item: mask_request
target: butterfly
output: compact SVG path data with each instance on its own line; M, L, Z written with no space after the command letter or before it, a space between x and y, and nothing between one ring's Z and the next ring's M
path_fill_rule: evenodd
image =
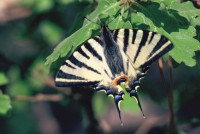
M101 35L93 37L84 43L68 58L60 68L56 76L55 82L56 86L61 87L82 86L86 86L93 87L97 91L104 91L108 96L112 96L116 105L120 120L121 120L120 103L123 99L124 93L125 91L131 95L129 96L135 98L138 105L143 114L143 111L137 94L137 90L140 85L140 79L144 78L151 64L173 48L172 42L164 36L157 33L144 30L134 29L119 29L112 31L109 29L107 25L101 25Z

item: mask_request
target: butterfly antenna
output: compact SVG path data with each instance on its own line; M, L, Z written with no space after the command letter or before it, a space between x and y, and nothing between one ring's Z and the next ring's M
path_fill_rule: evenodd
M109 24L115 20L115 18L114 18L107 23L108 24ZM121 13L118 14L121 16Z
M98 23L91 20L86 17L84 17L82 18L88 20L88 21L98 25L100 26L102 25Z

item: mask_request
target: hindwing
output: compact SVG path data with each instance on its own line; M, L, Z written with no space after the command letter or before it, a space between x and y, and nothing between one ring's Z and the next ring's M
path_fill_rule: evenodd
M137 68L144 68L151 65L151 64L163 55L173 48L173 46L170 40L169 40L165 37L164 36L154 32L150 32L145 30L129 29L119 29L114 31L114 36L113 34L114 39L120 47L126 54L132 62L134 67Z

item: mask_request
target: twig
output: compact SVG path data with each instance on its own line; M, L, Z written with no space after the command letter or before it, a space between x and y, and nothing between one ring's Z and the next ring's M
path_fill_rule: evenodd
M168 60L168 66L170 73L170 84L171 85L167 86L166 81L163 70L163 63L161 57L158 61L159 70L163 81L164 88L166 92L168 100L169 109L170 113L170 118L168 132L171 134L176 134L177 132L175 121L174 117L173 104L173 97L172 86L173 80L172 69L172 65L169 57Z
M177 129L176 127L174 114L173 105L173 94L172 90L173 86L173 78L172 69L172 65L170 57L169 56L167 63L168 63L168 67L170 72L169 75L170 73L170 81L168 95L169 108L170 112L170 117L169 128L169 132L173 134L177 133Z
M163 70L164 66L163 68L163 63L161 57L159 60L158 58L158 63L159 69L162 79L164 86L166 90L167 91L168 91L167 88L166 81Z
M72 92L70 88L68 90L65 86L65 88L56 87L55 84L54 80L49 76L47 77L46 77L43 83L44 83L44 85L51 87L65 94L65 95L69 95L68 96L72 94Z
M22 101L33 102L48 101L60 101L64 99L64 96L62 95L49 95L39 94L35 96L11 96L11 99L18 101Z

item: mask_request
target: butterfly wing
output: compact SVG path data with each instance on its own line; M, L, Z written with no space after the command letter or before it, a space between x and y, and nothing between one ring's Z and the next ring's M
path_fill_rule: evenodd
M150 32L145 30L127 29L119 29L115 31L114 32L114 39L120 47L126 54L132 62L135 69L140 68L142 69L149 66L155 61L163 55L169 51L173 48L173 45L170 40L169 40L165 37L164 36L154 32Z
M164 36L154 32L150 32L145 30L127 29L119 29L114 31L113 37L117 44L119 45L120 49L124 51L131 63L133 67L136 71L137 73L135 77L132 81L129 81L130 86L131 87L126 89L130 96L135 98L142 112L143 114L143 112L137 93L137 89L140 85L140 79L146 76L146 72L151 64L163 55L169 51L173 48L173 45L170 40L169 40L165 37Z
M154 32L150 32L141 30L137 30L123 29L116 30L112 34L108 27L104 26L102 32L101 38L97 36L89 40L85 43L72 54L65 62L61 67L57 74L56 79L56 86L66 87L69 86L96 86L96 90L105 90L107 95L113 95L119 114L121 120L119 105L120 101L122 101L124 93L122 88L120 87L120 83L116 85L116 87L113 86L113 80L117 75L121 75L122 70L124 69L125 74L123 75L128 75L129 79L129 85L126 86L126 91L130 93L130 96L135 98L141 110L142 110L137 93L137 87L139 87L139 79L145 76L145 72L152 63L159 58L168 51L172 49L173 45L168 39L161 35ZM119 46L119 50L115 51L109 49L116 48L115 45ZM112 52L115 56L112 60ZM122 57L118 56L118 58L116 61L116 54ZM120 71L121 70L120 74L116 73ZM124 80L122 77L122 82L122 84ZM122 68L119 68L120 65Z
M104 49L101 44L101 39L97 36L91 39L90 39L86 42L71 55L64 63L60 68L56 76L56 86L62 87L77 86L90 86L95 85L102 81L104 75L104 69L106 66L103 62L104 55L103 54L103 49Z

